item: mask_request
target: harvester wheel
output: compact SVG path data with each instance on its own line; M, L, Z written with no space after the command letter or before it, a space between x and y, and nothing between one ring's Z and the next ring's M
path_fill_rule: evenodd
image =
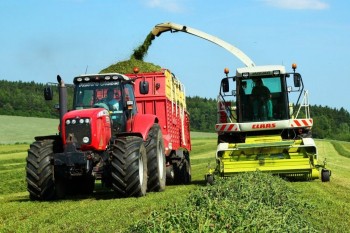
M54 147L55 140L45 140L41 141L37 141L31 144L26 161L26 172L27 190L29 191L31 200L49 200L54 198L56 189L54 179L54 175L53 167L50 161L53 155Z
M326 169L322 169L321 172L321 178L322 182L329 182L330 180L331 173L330 170Z
M147 189L147 160L146 149L143 143L142 138L134 136L127 136L118 138L113 146L112 157L111 169L111 173L112 187L118 196L123 197L136 197L145 196Z
M150 130L148 134L147 139L145 143L147 153L148 165L147 164L148 170L148 191L153 191L157 192L165 190L166 180L166 169L164 149L164 144L160 127L158 124L154 124Z

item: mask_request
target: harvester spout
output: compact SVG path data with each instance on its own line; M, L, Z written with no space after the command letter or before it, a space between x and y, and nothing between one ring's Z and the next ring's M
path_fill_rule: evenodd
M158 24L153 28L152 33L154 36L159 36L164 32L170 31L173 32L177 32L179 31L194 35L201 38L209 41L222 47L228 51L240 60L246 65L244 66L250 67L255 66L255 63L245 54L239 49L236 47L219 38L196 29L188 27L188 26L176 24L175 23L167 22L168 23L164 23Z

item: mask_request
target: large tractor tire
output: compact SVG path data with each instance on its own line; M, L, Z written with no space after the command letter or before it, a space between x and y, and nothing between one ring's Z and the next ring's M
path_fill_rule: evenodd
M136 197L145 196L147 189L147 158L146 149L143 142L142 138L134 136L129 136L125 137L118 138L113 146L111 168L111 175L112 187L113 189L119 197Z
M166 165L165 160L166 162L164 151L164 144L160 127L158 124L154 124L150 130L147 137L145 145L146 147L148 163L147 162L148 174L148 186L147 184L148 191L155 192L163 191L165 189L166 181Z
M50 200L56 197L56 190L54 178L54 173L52 164L50 162L54 152L54 146L55 140L44 140L42 141L37 141L30 145L28 152L26 168L26 172L27 190L29 191L31 200Z

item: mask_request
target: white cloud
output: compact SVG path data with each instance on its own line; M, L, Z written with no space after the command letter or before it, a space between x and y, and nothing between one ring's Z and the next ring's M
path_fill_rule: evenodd
M184 10L181 6L178 0L146 0L144 1L147 6L153 8L158 8L171 12L181 12Z
M321 10L329 8L329 5L326 3L320 0L261 0L265 3L274 7L286 9L305 10Z

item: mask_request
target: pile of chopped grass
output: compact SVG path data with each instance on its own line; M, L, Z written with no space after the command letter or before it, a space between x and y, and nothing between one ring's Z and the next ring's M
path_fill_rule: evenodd
M257 172L251 173L243 173L231 178L217 180L215 185L200 188L190 194L188 198L184 203L180 203L168 207L163 211L153 211L149 217L144 220L141 220L129 228L130 232L316 232L311 223L308 222L303 215L305 209L311 209L315 208L296 196L296 191L287 186L286 182L279 178L268 174Z
M141 61L143 60L138 60L134 58L129 59L131 60L127 60L119 62L108 67L100 71L100 73L113 73L115 72L125 74L129 73L133 73L133 71L134 67L138 67L140 73L151 72L159 72L161 71L161 67L152 63Z

